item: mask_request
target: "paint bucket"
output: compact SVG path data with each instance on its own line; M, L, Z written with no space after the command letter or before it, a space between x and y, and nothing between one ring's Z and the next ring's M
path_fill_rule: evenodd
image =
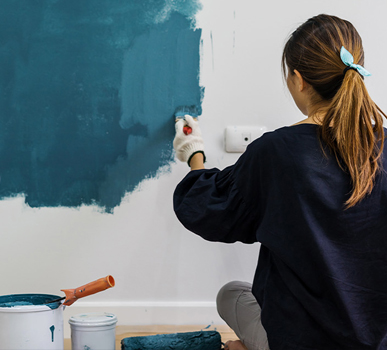
M69 322L71 329L71 336L72 350L83 350L87 349L94 350L115 350L115 329L117 321L117 317L111 313L97 313L80 314L70 317Z
M52 349L59 350L63 350L63 307L61 302L46 304L46 302L59 298L60 296L44 294L17 294L13 295L0 296L0 350L28 349L29 350L47 350Z

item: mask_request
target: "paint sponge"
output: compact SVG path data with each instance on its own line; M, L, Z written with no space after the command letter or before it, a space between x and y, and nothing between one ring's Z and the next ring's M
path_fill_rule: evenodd
M198 350L220 350L222 344L220 334L216 331L199 331L197 332L179 333L169 334L165 334L150 336L136 337L126 338L121 341L121 349L124 350Z

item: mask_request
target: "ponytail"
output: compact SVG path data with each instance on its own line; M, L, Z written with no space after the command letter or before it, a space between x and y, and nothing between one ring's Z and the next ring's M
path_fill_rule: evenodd
M334 97L326 115L322 123L321 134L322 140L327 144L338 160L341 165L339 158L341 158L345 165L345 169L350 174L352 181L352 190L350 198L346 202L346 208L352 207L362 200L366 195L371 193L376 175L381 170L381 158L384 142L383 120L382 116L387 117L376 105L371 99L369 95L363 80L360 74L354 70L347 70L341 86Z
M354 206L371 193L374 186L376 176L382 168L381 158L384 142L383 116L387 117L373 101L370 97L365 85L363 76L355 69L348 69L339 56L342 45L351 52L357 64L364 65L364 53L360 36L352 24L335 16L320 15L310 19L298 28L291 36L285 46L282 59L282 65L284 76L287 67L290 74L294 74L293 70L298 70L306 82L313 87L314 96L312 96L316 111L325 111L325 117L321 122L320 137L335 156L342 169L348 172L351 178L352 186L350 197L345 204L346 209Z

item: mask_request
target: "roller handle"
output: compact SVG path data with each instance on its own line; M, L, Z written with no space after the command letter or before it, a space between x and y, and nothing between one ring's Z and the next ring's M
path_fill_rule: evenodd
M110 275L108 276L89 283L74 289L62 289L66 296L63 305L69 306L73 304L76 300L102 291L115 286L115 282L114 278Z

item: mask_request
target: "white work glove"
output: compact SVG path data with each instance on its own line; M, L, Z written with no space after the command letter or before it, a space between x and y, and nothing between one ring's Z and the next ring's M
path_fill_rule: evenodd
M176 155L179 160L183 162L188 162L192 156L196 153L200 152L204 154L204 143L201 135L201 131L199 127L198 122L193 117L189 115L185 115L184 119L179 119L175 124L176 134L173 142L173 146L176 152ZM186 135L183 130L185 126L191 127L192 132Z

